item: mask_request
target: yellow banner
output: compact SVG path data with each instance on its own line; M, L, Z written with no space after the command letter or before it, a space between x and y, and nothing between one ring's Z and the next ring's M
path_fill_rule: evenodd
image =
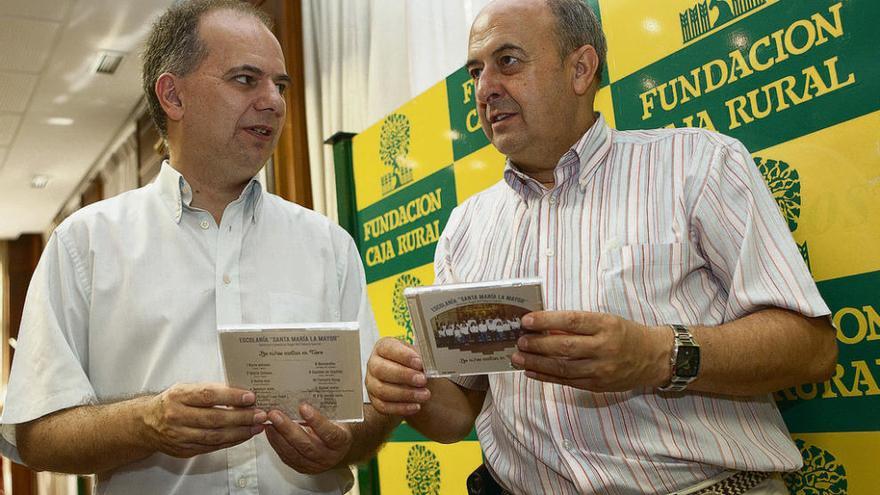
M402 293L405 287L429 285L433 284L434 276L433 264L427 264L417 268L383 279L368 285L367 289L369 298L372 304L379 330L381 336L404 337L411 332L409 316Z
M875 112L754 153L759 161L774 160L786 166L781 175L769 178L768 184L778 201L780 195L789 195L789 202L795 199L790 193L791 187L800 187L797 202L800 210L793 235L798 243L806 242L813 278L820 281L880 270L880 228L876 228L880 213L880 163L877 138L880 127L880 112ZM784 182L791 185L787 187L773 187Z
M447 445L429 442L391 442L385 445L379 455L379 476L382 495L446 495L467 494L466 485L467 478L482 462L482 455L478 442L470 441Z
M650 7L642 0L599 0L601 18L609 49L609 75L612 81L616 81L661 59L729 24L753 14L778 0L739 2L754 5L751 10L741 12L726 1L700 0L665 0L661 2L651 2ZM687 17L687 27L683 27L682 15Z
M804 452L805 474L803 478L788 476L785 479L792 494L809 494L872 495L877 493L880 486L880 473L877 469L876 464L880 443L880 432L837 432L831 433L799 434L792 436Z
M505 163L505 157L493 146L489 145L458 160L454 165L454 169L456 180L456 192L459 204L466 200L470 196L491 186L501 179Z
M353 140L353 153L355 157L354 178L356 186L356 208L360 210L403 188L453 163L452 146L452 134L450 125L445 81L441 81L414 99L408 102L357 136Z

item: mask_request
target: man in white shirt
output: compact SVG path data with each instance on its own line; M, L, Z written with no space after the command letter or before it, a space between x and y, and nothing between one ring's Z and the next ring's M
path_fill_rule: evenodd
M480 320L478 327L481 342L487 342L488 340L488 328L485 320Z
M438 346L446 346L448 345L447 341L448 337L448 324L443 324L439 330L438 341Z
M408 424L434 440L450 442L463 438L476 425L488 468L505 489L514 493L777 493L788 493L777 474L797 469L803 462L769 393L781 388L828 379L836 365L836 342L828 311L750 155L737 140L701 129L671 129L619 132L608 127L593 106L605 55L605 40L595 16L582 0L512 0L492 2L473 21L466 65L474 81L477 110L486 136L508 158L502 181L468 199L454 210L435 251L436 284L532 277L542 278L546 311L525 314L512 363L525 372L426 380L416 351L385 338L378 343L368 365L367 388L379 412L406 415Z
M169 9L155 24L144 55L144 84L153 117L171 152L154 184L81 209L55 229L31 282L3 414L4 452L39 470L73 473L98 473L98 493L152 494L157 493L345 493L353 483L348 465L369 457L397 422L364 404L364 423L334 424L309 405L301 406L302 427L280 412L255 409L253 392L224 386L217 339L219 324L339 321L360 321L362 356L367 356L378 335L366 296L363 270L352 238L324 217L264 192L255 175L272 154L285 121L284 92L289 83L283 54L265 16L243 1L185 1Z

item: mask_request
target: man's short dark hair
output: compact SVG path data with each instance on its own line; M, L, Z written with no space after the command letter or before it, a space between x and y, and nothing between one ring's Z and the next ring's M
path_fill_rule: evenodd
M595 76L601 81L601 75L606 59L607 47L605 37L598 19L592 9L586 4L585 0L547 0L547 4L556 20L556 33L558 49L561 57L564 58L577 48L589 44L595 49L598 59L598 63Z
M238 0L186 0L171 7L160 16L153 25L143 52L143 86L152 118L161 136L167 139L167 117L159 102L155 89L156 82L161 74L168 72L182 77L187 75L197 68L208 53L207 48L199 37L198 29L199 21L204 14L216 10L231 10L253 16L258 19L270 29L274 26L272 20L267 14L248 3Z

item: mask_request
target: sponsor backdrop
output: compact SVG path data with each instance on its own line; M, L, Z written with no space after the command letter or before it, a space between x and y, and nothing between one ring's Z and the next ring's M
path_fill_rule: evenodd
M880 249L880 59L875 27L880 18L880 3L875 0L671 0L647 3L636 0L589 0L600 16L609 41L609 61L596 105L614 128L623 129L691 126L709 128L741 140L749 148L832 312L841 352L835 375L829 381L781 391L774 395L805 460L803 471L785 477L792 494L873 494L880 485L880 474L872 464L880 455ZM412 332L401 291L406 287L433 283L433 248L454 206L500 179L504 160L483 135L475 112L473 83L462 68L355 137L350 144L354 165L336 164L352 174L353 190L342 186L341 193L355 196L352 230L363 258L370 296L382 334L412 341ZM451 447L429 442L403 424L378 456L379 485L383 494L464 494L466 476L482 462L476 437Z

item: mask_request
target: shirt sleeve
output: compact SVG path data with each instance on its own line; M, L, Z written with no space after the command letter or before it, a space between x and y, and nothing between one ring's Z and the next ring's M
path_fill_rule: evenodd
M94 402L96 395L87 375L88 357L89 287L86 268L81 259L57 231L49 240L31 280L26 298L0 426L2 433L0 447L5 455L20 461L16 446L14 426L60 410Z
M359 322L362 377L366 377L366 364L376 343L379 339L379 333L373 312L367 295L365 275L360 256L352 238L346 233L340 229L340 234L342 247L337 269L340 292L340 321L355 321ZM362 382L363 403L369 403L369 397Z
M830 311L821 296L781 214L775 201L748 151L739 141L730 139L708 149L710 167L692 213L691 225L711 270L728 292L724 320L731 321L763 308L776 307L792 310L811 317L828 315Z
M450 247L452 242L451 238L453 234L459 226L461 215L461 207L457 207L451 214L446 226L436 246L434 263L435 275L435 280L434 284L439 285L460 282L455 276L452 259L451 255L453 251ZM470 375L449 378L452 382L457 384L462 387L475 390L488 390L489 386L487 375Z

